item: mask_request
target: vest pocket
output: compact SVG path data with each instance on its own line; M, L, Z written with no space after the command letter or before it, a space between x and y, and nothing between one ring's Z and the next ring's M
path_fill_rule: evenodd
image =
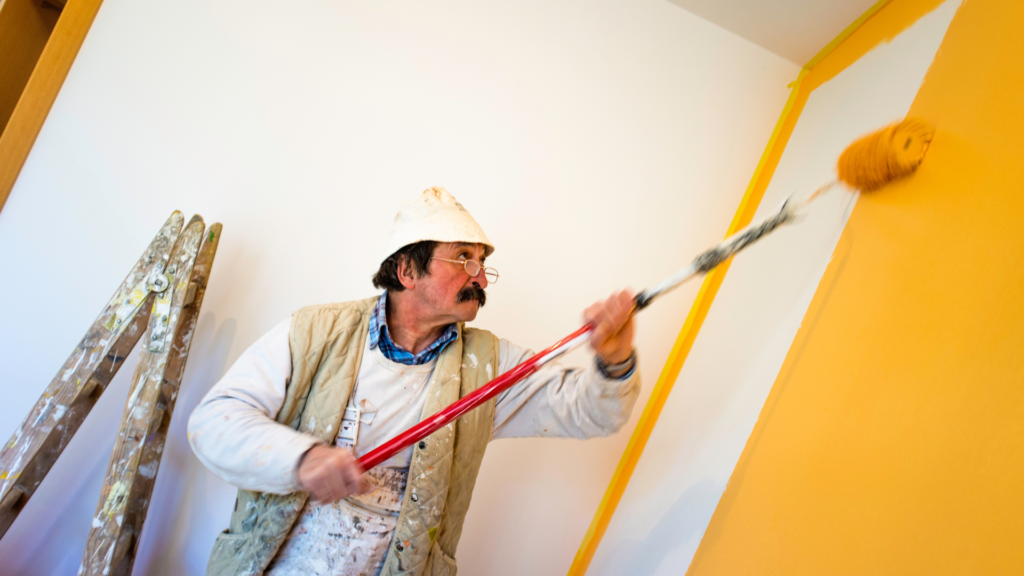
M423 576L456 576L457 572L457 565L455 559L449 556L443 552L435 540L432 545L429 557L428 564L429 571Z
M228 530L224 530L216 539L207 568L207 574L212 576L222 574L229 575L240 574L243 549L252 533L230 534Z

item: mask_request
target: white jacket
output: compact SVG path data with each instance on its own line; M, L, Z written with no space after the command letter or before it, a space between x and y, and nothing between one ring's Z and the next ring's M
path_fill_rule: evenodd
M243 489L282 494L298 491L297 466L302 455L320 440L274 421L284 401L292 366L289 341L290 317L276 326L244 352L193 412L188 423L188 439L199 460L221 478ZM623 380L605 378L593 363L586 369L565 368L553 362L500 394L496 401L491 439L538 436L584 438L609 435L625 424L639 394L640 384L639 369ZM394 386L395 372L401 366L384 359L378 348L365 354L356 385L356 399L372 397L381 417L363 428L355 450L359 457L418 422L424 398ZM501 338L499 342L500 362L497 375L506 372L534 354ZM430 370L409 366L404 377L429 379ZM402 467L401 455L384 465Z

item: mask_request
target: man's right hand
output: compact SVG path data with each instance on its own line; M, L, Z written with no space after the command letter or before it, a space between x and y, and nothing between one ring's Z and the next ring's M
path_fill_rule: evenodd
M318 445L307 451L299 463L298 480L303 489L309 492L319 502L330 503L355 494L368 492L368 485L364 479L364 472L357 460L348 449Z

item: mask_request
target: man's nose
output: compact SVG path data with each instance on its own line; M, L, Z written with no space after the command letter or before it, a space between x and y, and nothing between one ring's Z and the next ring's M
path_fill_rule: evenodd
M482 267L475 277L471 277L471 281L475 284L484 289L488 287L488 281L484 272Z

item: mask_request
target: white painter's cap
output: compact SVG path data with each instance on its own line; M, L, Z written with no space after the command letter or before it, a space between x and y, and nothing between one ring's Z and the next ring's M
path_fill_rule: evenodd
M445 242L455 242L478 243L485 245L485 255L489 256L495 248L482 229L469 213L445 188L433 187L424 191L415 198L404 202L395 217L394 225L389 237L387 248L387 256L410 244L426 240Z

